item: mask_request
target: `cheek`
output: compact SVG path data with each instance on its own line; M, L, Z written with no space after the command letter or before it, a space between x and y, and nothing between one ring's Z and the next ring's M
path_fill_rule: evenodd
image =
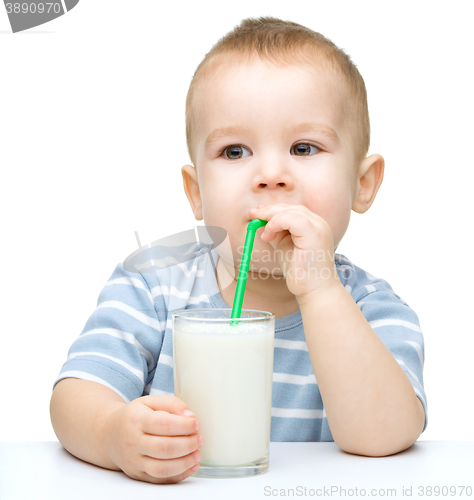
M330 221L328 221L332 229L335 244L338 244L344 235L348 227L350 219L351 213L351 208L348 202L347 204L341 205L335 208Z
M238 247L244 244L246 233L246 228L243 211L239 209L236 201L232 196L232 192L229 192L229 184L228 182L221 186L207 184L205 189L201 188L201 195L203 219L204 225L209 226L217 226L226 230L235 258Z
M331 227L333 234L334 240L339 240L345 232L349 224L351 211L351 192L347 189L338 189L334 187L334 183L329 183L325 185L320 183L320 189L306 200L305 206L309 208L315 213L324 219Z
M213 184L206 184L206 188L201 188L201 198L204 222L208 225L220 225L225 218L223 217L226 213L226 203L224 190Z

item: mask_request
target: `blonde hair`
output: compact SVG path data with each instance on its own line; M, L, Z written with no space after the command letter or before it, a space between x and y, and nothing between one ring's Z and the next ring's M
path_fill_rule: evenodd
M273 17L246 18L216 43L206 55L197 68L193 76L186 99L186 137L188 153L192 163L196 166L194 151L194 128L197 117L193 106L197 85L208 77L213 76L215 66L236 65L236 56L239 61L250 60L256 53L263 60L267 60L279 66L302 64L318 65L330 74L342 77L343 86L346 90L346 98L344 104L344 117L348 121L354 152L354 160L359 163L367 154L370 143L370 124L365 83L356 66L348 55L331 41L319 33L294 22L281 20ZM229 55L233 56L231 61Z

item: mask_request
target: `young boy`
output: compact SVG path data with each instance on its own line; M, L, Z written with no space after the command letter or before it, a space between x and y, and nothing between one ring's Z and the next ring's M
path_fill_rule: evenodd
M212 48L196 71L188 93L186 108L187 140L192 164L182 167L184 187L196 220L204 220L206 226L218 226L228 231L231 253L214 248L190 261L152 273L129 272L119 263L100 295L96 311L90 317L80 337L73 344L52 392L51 416L54 429L63 446L77 457L106 468L122 470L132 478L155 483L179 482L196 472L205 437L199 433L200 423L187 405L173 396L172 339L172 312L186 308L232 308L247 223L256 217L269 221L257 234L242 308L270 311L276 314L271 441L334 441L346 452L370 456L386 456L410 447L426 427L426 401L422 376L424 344L417 316L384 280L374 277L335 252L349 224L351 210L364 214L372 204L383 179L384 161L378 153L367 157L370 135L365 82L347 55L323 36L297 24L272 18L246 19Z

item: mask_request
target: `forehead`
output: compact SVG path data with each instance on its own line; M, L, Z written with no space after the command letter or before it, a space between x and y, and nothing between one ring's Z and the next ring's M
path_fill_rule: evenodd
M257 57L246 61L229 55L224 59L210 66L196 88L194 98L196 139L200 142L205 141L215 130L235 125L239 126L259 125L273 129L290 119L295 122L318 122L336 130L338 134L342 133L346 94L342 81L332 72L318 64L292 64L278 65L269 61L264 61Z

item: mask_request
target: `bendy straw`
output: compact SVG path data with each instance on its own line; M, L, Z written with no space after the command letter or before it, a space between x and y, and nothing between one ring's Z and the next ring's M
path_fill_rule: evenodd
M248 225L241 263L233 305L231 318L240 318L248 273L255 236L258 229L266 225L268 221L257 218L252 220ZM238 321L232 321L229 325L235 326L240 322Z

